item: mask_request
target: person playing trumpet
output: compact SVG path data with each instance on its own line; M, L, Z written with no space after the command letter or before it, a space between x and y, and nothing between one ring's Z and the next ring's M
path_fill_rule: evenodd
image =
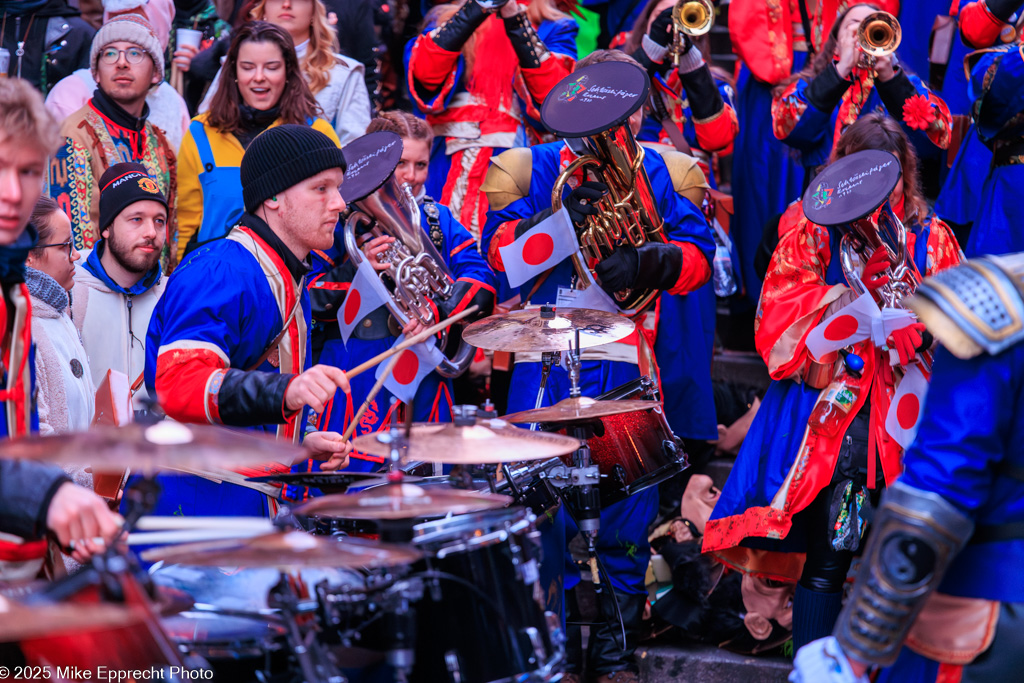
M772 118L775 137L799 151L806 172L805 183L815 176L815 169L826 163L836 142L845 130L863 115L881 109L901 124L913 143L920 159L937 158L950 144L952 119L948 108L942 99L930 91L919 78L901 67L894 51L873 58L864 52L861 35L864 20L879 10L878 6L864 3L853 6L838 17L821 51L799 72L782 81L773 91ZM890 27L898 45L899 24Z

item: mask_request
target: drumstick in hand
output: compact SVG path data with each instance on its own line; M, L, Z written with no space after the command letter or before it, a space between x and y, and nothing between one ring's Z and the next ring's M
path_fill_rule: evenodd
M359 421L384 384L396 365L401 356L396 353L385 367L382 373L370 391L368 395L349 424L342 436L342 441L348 441L351 437Z
M414 345L425 341L435 334L448 327L454 323L478 311L479 307L474 305L453 316L442 321L382 353L345 372L346 376L350 379L373 367L404 350Z

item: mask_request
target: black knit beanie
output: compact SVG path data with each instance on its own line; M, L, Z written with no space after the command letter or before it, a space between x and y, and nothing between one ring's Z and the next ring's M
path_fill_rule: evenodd
M267 129L252 141L245 152L240 166L240 176L246 212L253 213L266 200L314 175L331 168L341 168L343 172L348 168L341 149L325 134L306 125L286 124Z
M144 200L157 201L169 209L167 200L154 179L150 177L145 167L141 164L133 162L123 162L109 167L102 175L100 181L99 220L101 232L106 229L123 210L133 203Z

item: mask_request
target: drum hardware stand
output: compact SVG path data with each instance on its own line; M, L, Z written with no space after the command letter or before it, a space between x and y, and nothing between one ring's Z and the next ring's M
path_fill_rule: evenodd
M309 630L308 634L304 636L298 625L298 618L301 612L300 599L291 583L287 574L282 571L278 583L271 588L268 597L268 607L278 609L287 632L287 638L293 654L301 669L304 683L346 683L346 679L341 674L316 636L315 627Z

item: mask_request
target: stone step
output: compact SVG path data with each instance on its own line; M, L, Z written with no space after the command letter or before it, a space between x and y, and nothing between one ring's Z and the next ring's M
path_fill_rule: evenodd
M716 647L700 645L675 645L654 644L641 646L636 652L640 667L640 682L646 683L786 683L792 664L790 659L779 656L746 656L733 653Z

